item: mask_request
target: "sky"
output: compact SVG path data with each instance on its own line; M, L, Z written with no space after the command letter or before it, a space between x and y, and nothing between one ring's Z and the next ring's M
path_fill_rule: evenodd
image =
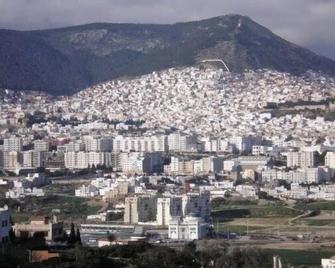
M270 29L275 33L290 41L310 49L321 55L327 56L335 59L335 0L0 0L0 28L24 30L52 28L98 22L120 22L143 23L171 23L203 19L228 14L239 14L248 16L257 22Z

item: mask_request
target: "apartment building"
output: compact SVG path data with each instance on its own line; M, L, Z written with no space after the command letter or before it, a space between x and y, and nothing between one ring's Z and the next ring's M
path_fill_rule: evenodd
M96 152L90 151L92 152L76 151L69 151L65 153L64 154L64 163L66 168L73 169L85 169L89 167L95 166L96 167L100 166L113 167L114 161L114 157L113 153L100 152Z
M111 152L113 148L113 142L112 137L101 137L85 136L83 139L83 140L85 144L86 151L91 152Z
M39 152L45 152L49 151L49 142L42 140L36 140L33 142L34 146L34 151Z
M114 138L113 143L114 147L114 151L121 152L132 152L130 151L137 152L163 152L167 151L167 138L165 135L143 136L125 136L119 135Z
M287 167L300 167L305 168L310 167L314 167L315 163L315 161L314 152L308 152L302 151L300 152L287 152Z
M9 241L9 234L11 227L9 210L7 205L3 206L5 207L0 208L0 246L7 244Z
M184 195L182 195L182 208L183 216L194 215L192 216L200 217L206 220L209 218L210 214L210 192L206 191L202 191L204 192L196 193L188 193Z
M136 224L140 222L146 222L155 221L157 212L157 200L155 196L145 195L135 195L137 196L126 197L125 200L124 223L132 224Z
M327 152L325 158L325 166L335 169L335 152Z
M148 173L161 172L163 169L163 158L161 153L157 152L148 153L138 152L132 152L128 153L121 153L120 157L120 161L121 169L124 173L136 173L141 174Z
M19 152L22 151L23 147L23 139L18 137L12 136L9 138L4 139L3 150L8 152L13 151Z
M179 132L175 132L168 135L168 147L169 151L180 152L188 152L197 151L198 148L197 143L195 136L193 136L187 135Z
M156 220L158 225L164 226L168 226L169 225L169 221L174 217L178 216L182 216L182 197L180 196L172 196L170 197L163 197L157 198L157 216Z

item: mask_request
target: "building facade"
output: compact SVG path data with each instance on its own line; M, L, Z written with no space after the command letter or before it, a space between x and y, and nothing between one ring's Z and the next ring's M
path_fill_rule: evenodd
M8 206L5 205L3 208L0 208L0 246L7 244L9 241L9 234L11 227L9 209L8 211Z
M204 222L201 218L189 216L182 219L178 217L172 219L169 223L169 227L168 236L170 239L177 240L184 240L188 241L201 239L205 237L207 237L206 236L208 232L208 224Z

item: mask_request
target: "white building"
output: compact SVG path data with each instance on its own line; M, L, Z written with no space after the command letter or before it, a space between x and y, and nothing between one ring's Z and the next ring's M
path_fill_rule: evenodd
M269 162L270 158L265 156L241 156L236 159L238 162L238 163L242 170L248 169L259 170L260 170L267 166Z
M26 151L22 152L22 167L27 168L33 168L44 167L47 156L47 152L45 151L35 151L29 150L31 151Z
M13 136L12 137L5 139L4 138L3 150L8 152L13 151L19 152L22 151L23 146L23 142L22 138L17 137Z
M163 165L163 161L162 154L158 152L147 153L137 152L132 152L128 153L121 153L120 158L120 162L122 171L125 173L137 173L141 174L146 173L151 173L158 172L162 171Z
M236 192L238 192L243 198L247 198L258 199L258 191L254 186L250 185L240 185L236 186Z
M261 145L253 145L252 148L252 154L256 156L263 155L267 155L272 149L272 147Z
M84 141L86 149L86 151L91 152L111 152L113 147L113 141L111 137L100 137L86 136L85 138L84 136Z
M226 160L224 161L223 162L223 170L226 171L236 171L237 168L239 164L240 163L236 160Z
M193 173L195 174L204 173L202 174L214 173L218 173L222 171L223 169L223 158L211 156L209 157L202 158L198 160L193 161L195 162L194 163L193 169L194 169Z
M29 168L33 167L33 151L25 151L21 154L23 155L22 167L28 168L29 166Z
M319 183L329 181L333 175L332 169L325 167L317 167L313 168L306 168L294 170L287 171L283 170L270 169L262 171L262 182L277 180L285 180L289 182L301 184L304 183Z
M207 137L205 137L201 139L202 147L203 151L208 152L224 152L231 151L230 148L229 143L227 140L223 139L218 139Z
M113 150L119 152L132 152L130 151L137 152L165 152L167 149L167 139L165 135L145 136L125 136L119 135L114 138L113 142L113 146L114 146Z
M6 198L18 199L23 198L27 196L33 196L40 197L45 195L45 194L42 188L38 188L35 187L31 188L15 188L11 189L6 192Z
M260 145L262 141L263 140L259 137L249 136L243 137L239 136L241 137L234 137L229 140L229 143L233 145L236 150L240 152L251 152L252 150L252 146L255 145Z
M74 152L85 151L86 147L85 143L81 140L74 140L76 141L72 141L65 145L65 151L68 152Z
M176 217L169 221L169 238L175 240L197 240L206 237L208 230L208 224L203 221L203 219L196 217L188 216L182 219L180 217Z
M300 167L305 168L310 167L314 167L315 163L314 154L314 152L307 152L304 151L300 152L288 152L287 155L287 167Z
M34 143L34 151L42 152L49 151L49 143L47 141L39 140L35 140Z
M196 140L194 136L190 136L179 132L175 132L168 135L168 147L169 151L180 152L188 152L197 151L197 145Z
M80 151L69 151L64 154L64 159L65 167L71 169L84 169L95 166L93 167L104 166L109 167L113 166L113 153L103 152L98 152L92 151L88 152Z
M328 259L325 258L321 259L321 264L322 268L335 268L335 258L333 257Z
M79 188L75 190L75 195L76 197L80 197L89 198L94 197L99 195L99 190L94 186L90 184L91 185L85 186L87 185L83 185Z
M178 216L182 216L182 198L177 196L172 196L170 197L165 197L157 198L157 216L156 220L158 225L164 226L168 226L169 222L172 218L173 217Z
M66 168L73 169L83 169L88 168L88 154L85 152L81 151L77 152L73 151L69 151L64 154L64 163Z
M3 155L3 168L6 170L14 171L20 168L21 166L20 161L21 163L22 156L20 152L16 151L4 151L2 155Z
M335 152L327 152L325 158L325 166L335 169Z

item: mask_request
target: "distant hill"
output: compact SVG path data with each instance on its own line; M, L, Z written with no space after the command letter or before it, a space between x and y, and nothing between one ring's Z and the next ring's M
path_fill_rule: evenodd
M293 44L277 36L267 29L246 17L238 15L227 15L206 20L168 25L132 24L122 24L100 23L49 30L27 31L0 30L0 88L6 88L22 90L41 90L55 95L70 94L93 84L123 76L138 75L171 67L195 65L201 59L216 58L222 58L233 72L238 72L248 69L268 68L298 74L310 69L335 75L335 61L319 56L308 50Z

